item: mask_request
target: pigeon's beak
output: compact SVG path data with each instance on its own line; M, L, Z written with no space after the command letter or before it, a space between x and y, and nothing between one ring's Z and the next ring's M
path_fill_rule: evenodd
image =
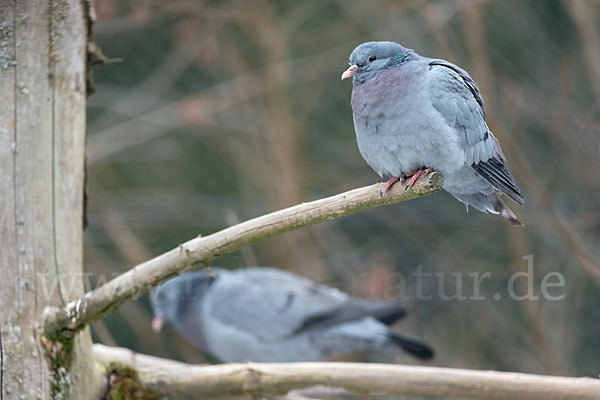
M164 323L164 319L162 315L159 314L155 316L152 321L152 328L154 332L160 332Z
M341 76L341 80L352 77L355 73L358 67L356 65L352 65L346 70L345 70Z

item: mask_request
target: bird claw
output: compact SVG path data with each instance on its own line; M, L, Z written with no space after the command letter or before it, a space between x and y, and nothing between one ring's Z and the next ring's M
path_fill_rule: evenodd
M380 197L383 197L390 189L393 185L399 181L403 183L407 180L409 180L408 184L405 186L405 190L407 190L413 186L421 175L427 175L434 170L430 168L424 168L419 170L401 175L400 177L393 177L388 180L383 186L380 190Z
M434 171L430 168L425 168L416 171L405 174L402 175L402 180L403 184L407 179L411 178L410 179L408 183L405 187L405 190L407 190L413 186L421 175L427 175Z
M395 183L399 181L401 179L398 177L393 177L389 179L380 190L380 197L383 197Z

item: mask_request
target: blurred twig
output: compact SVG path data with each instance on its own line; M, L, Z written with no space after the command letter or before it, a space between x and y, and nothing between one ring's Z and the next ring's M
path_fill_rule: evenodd
M110 331L106 326L102 320L98 320L91 324L94 331L100 340L102 344L109 346L116 346L117 344Z
M597 104L600 104L600 38L598 34L595 11L586 0L566 0L564 3L571 13L577 27L582 38L580 42L587 62L587 66L591 84L594 91Z
M437 45L439 57L444 59L453 60L452 51L449 46L445 32L442 31L445 28L446 22L441 13L441 4L437 2L422 0L422 8L423 16Z

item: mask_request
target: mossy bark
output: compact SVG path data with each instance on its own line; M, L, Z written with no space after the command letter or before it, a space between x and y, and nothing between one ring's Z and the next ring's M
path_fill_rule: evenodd
M158 400L163 397L157 392L151 389L144 388L140 382L137 371L131 367L123 365L117 362L112 362L106 369L106 374L108 378L108 386L104 399L109 400Z

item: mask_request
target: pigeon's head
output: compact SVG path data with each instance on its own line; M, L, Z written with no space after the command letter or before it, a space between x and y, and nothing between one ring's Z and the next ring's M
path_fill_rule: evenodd
M165 322L169 322L177 326L184 319L186 312L194 310L194 305L200 303L204 295L215 280L205 270L188 272L166 282L153 290L150 294L150 299L154 314L154 318L152 322L152 329L156 332L160 331Z
M350 67L341 75L341 80L352 77L354 82L362 83L380 71L389 67L401 64L414 58L414 52L394 42L381 41L379 42L367 42L360 45L354 49L350 56L349 61Z

